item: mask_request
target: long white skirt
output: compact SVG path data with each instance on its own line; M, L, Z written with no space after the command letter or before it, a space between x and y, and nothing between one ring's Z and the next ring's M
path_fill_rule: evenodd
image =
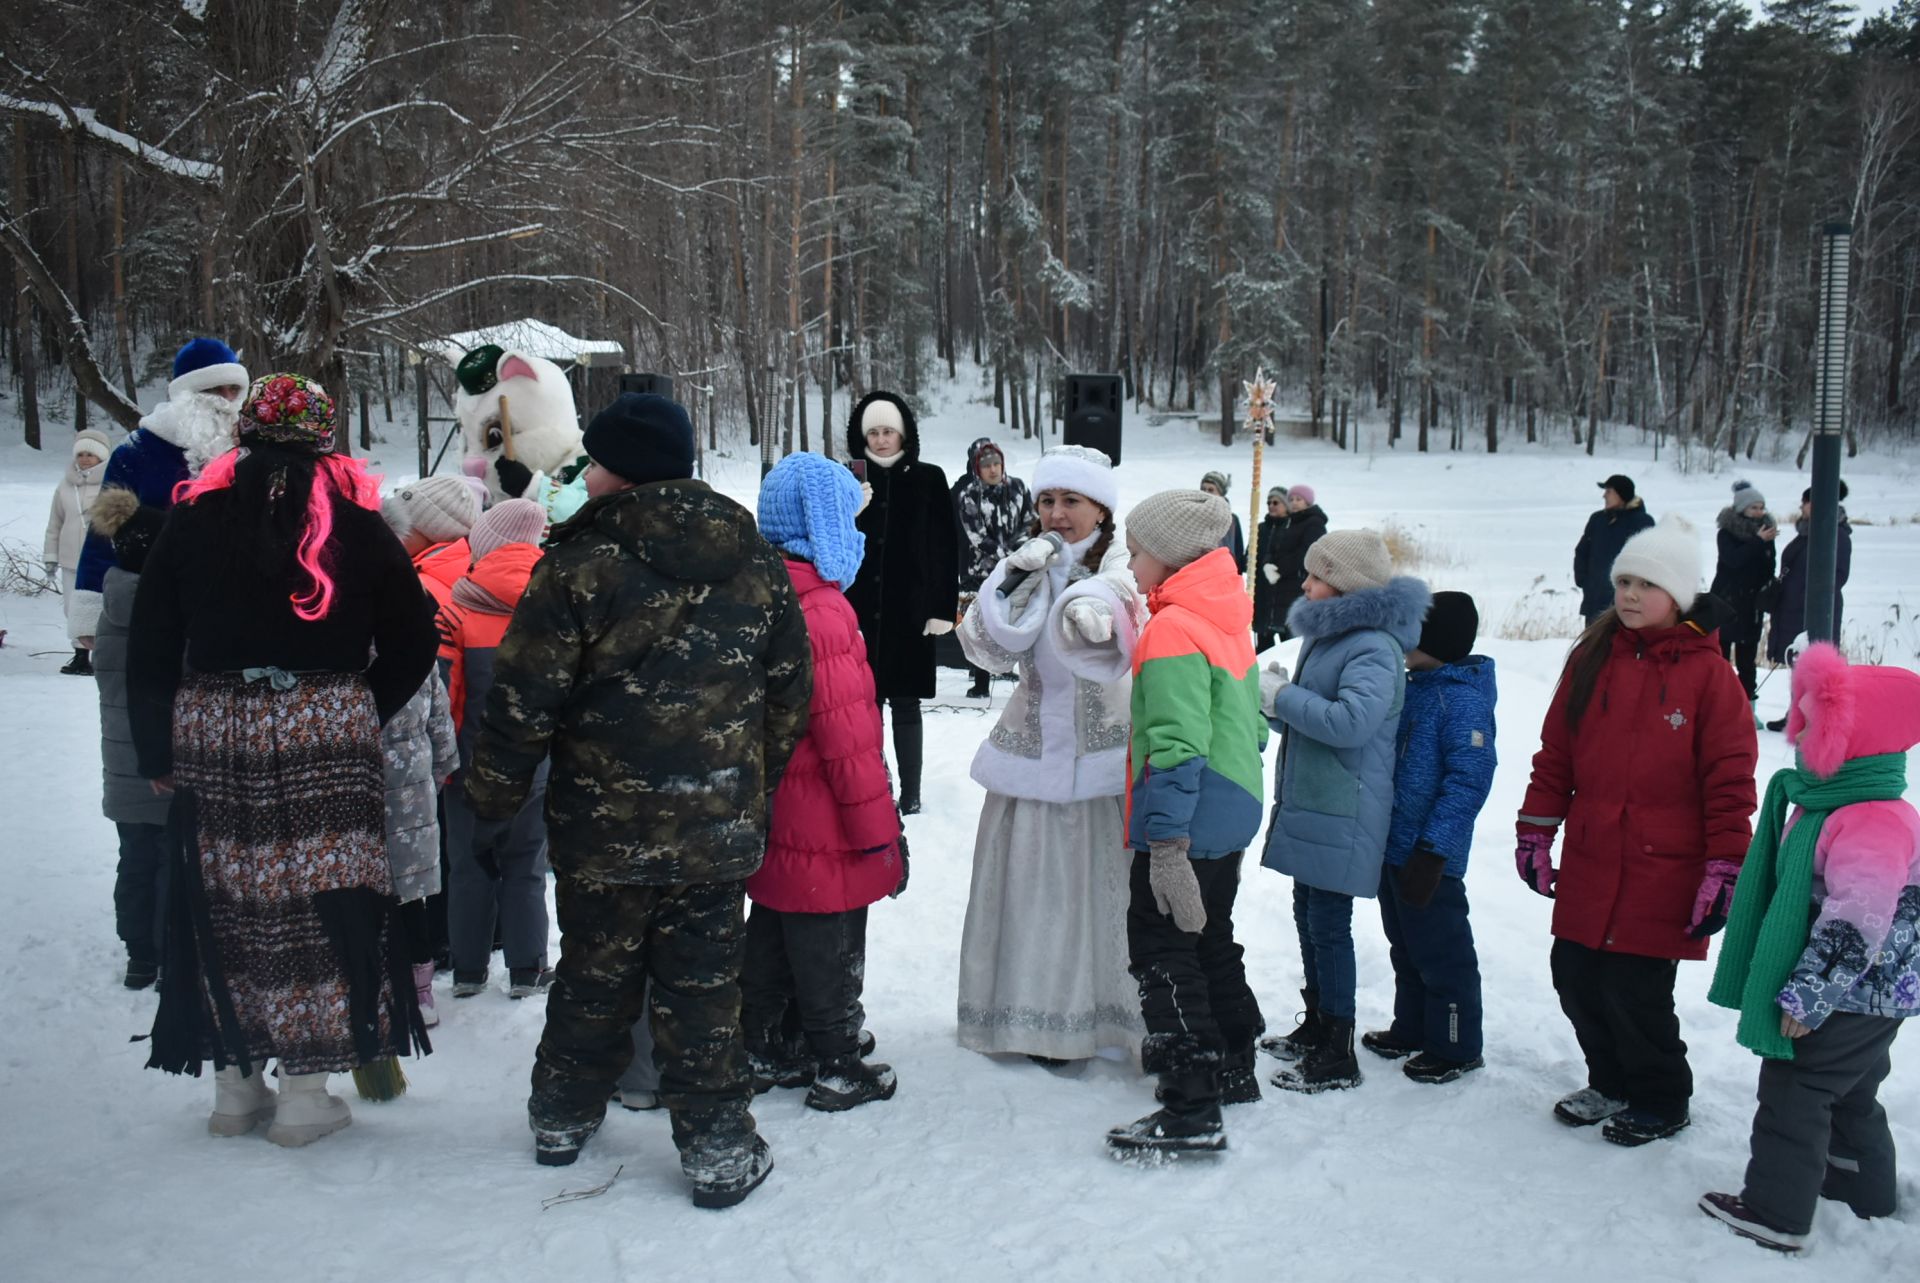
M1143 1027L1137 988L1128 971L1126 925L1131 857L1125 843L1123 798L1113 797L1064 804L1013 798L989 792L980 817L960 960L957 1038L962 1046L981 1052L1028 1054L1063 1059L1088 1059L1104 1048L1125 1048L1137 1058Z

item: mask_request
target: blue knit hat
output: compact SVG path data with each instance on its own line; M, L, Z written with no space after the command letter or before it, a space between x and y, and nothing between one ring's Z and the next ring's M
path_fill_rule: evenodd
M780 550L812 561L820 575L845 589L853 584L864 557L866 537L854 524L862 499L861 486L848 469L817 454L802 452L785 456L763 479L758 502L758 520L762 536Z

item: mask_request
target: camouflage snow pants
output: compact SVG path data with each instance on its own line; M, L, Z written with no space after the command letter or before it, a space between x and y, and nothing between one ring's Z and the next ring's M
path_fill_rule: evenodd
M651 979L651 1024L660 1076L659 1099L671 1114L675 1141L683 1150L695 1137L751 1134L751 1089L741 1033L739 973L745 951L743 882L662 886L600 883L561 875L555 897L562 940L556 980L548 995L546 1023L532 1075L529 1121L536 1130L589 1129L602 1119L609 1099L632 1056L631 1026L641 1014Z

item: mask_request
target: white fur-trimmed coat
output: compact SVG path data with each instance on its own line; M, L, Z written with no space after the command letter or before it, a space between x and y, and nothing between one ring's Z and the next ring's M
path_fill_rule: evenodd
M1125 546L1116 540L1095 570L1084 565L1055 563L1002 599L997 592L1008 571L1005 559L993 568L958 629L962 648L970 662L994 674L1018 671L1019 682L1003 714L975 755L970 776L988 790L1006 796L1067 803L1125 793L1130 714L1132 650L1145 618L1144 604L1135 587ZM1065 605L1082 596L1105 602L1114 617L1114 634L1106 643L1087 644L1061 627Z

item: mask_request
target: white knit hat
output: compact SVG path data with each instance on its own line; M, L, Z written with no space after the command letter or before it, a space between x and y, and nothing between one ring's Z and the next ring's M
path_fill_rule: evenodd
M436 544L466 537L480 514L480 506L472 491L459 476L443 474L424 478L400 489L382 503L382 515L396 534L418 533Z
M1370 529L1329 531L1310 546L1304 558L1305 570L1343 594L1363 589L1384 587L1392 576L1391 556L1382 536Z
M1078 445L1062 445L1046 449L1033 475L1031 489L1035 497L1047 490L1065 490L1079 493L1113 513L1118 505L1118 488L1109 457L1097 449Z
M1171 570L1179 570L1220 547L1231 524L1232 512L1224 499L1197 489L1177 489L1160 492L1138 503L1126 516L1126 533L1144 552Z
M1691 523L1680 517L1668 516L1653 527L1637 534L1628 540L1610 568L1610 579L1632 574L1668 592L1683 613L1691 607L1700 590L1701 556L1699 533Z

